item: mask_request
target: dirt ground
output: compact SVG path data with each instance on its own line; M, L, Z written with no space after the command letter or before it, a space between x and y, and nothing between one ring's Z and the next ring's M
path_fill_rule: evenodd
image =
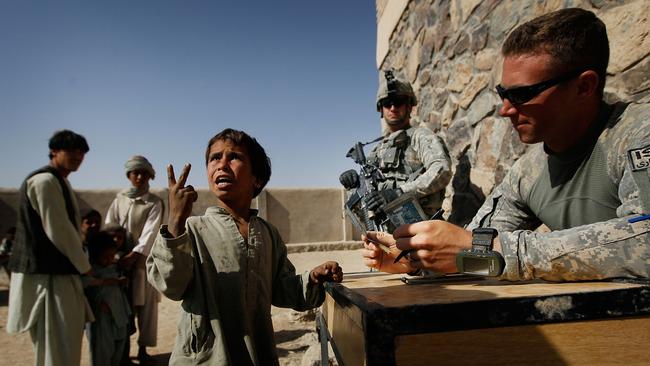
M289 309L272 308L272 315L276 341L281 365L290 366L297 366L301 365L303 357L310 346L317 345L317 337L313 317L314 313L299 313ZM6 333L8 306L9 280L2 268L0 271L0 365L32 365L34 361L34 355L29 334L10 335ZM154 357L155 365L167 365L173 346L176 333L177 317L181 303L164 298L159 305L158 347L148 348L148 353ZM326 260L337 260L346 272L353 272L367 270L362 266L359 251L314 252L298 253L289 255L298 272L311 269ZM87 341L84 337L82 348L82 356L81 365L90 365ZM137 365L135 357L137 353L137 333L131 337L131 355Z

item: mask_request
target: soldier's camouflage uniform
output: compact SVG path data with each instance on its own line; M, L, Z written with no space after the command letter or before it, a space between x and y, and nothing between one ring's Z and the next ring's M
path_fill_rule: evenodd
M451 178L451 164L448 152L442 140L426 127L412 127L411 128L394 132L384 137L373 149L368 155L367 161L381 170L386 180L379 183L378 190L400 188L405 193L414 192L420 203L426 215L430 216L434 214L437 209L441 207L445 193L445 189Z
M506 265L502 278L513 280L540 278L553 281L598 279L622 277L631 278L650 278L650 220L631 223L627 220L650 211L650 104L622 104L612 105L602 104L598 118L582 142L568 152L552 155L546 153L541 143L515 163L504 180L487 199L467 228L493 227L498 230ZM553 231L544 233L532 231L543 222Z

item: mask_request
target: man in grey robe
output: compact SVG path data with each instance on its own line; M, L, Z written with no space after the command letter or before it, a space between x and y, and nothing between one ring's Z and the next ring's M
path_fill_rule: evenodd
M60 366L79 365L84 324L92 315L84 294L80 275L90 272L91 266L83 250L80 229L80 216L76 197L67 179L68 175L78 169L89 149L84 137L68 130L63 130L55 133L49 142L49 165L32 172L23 183L20 190L20 207L16 239L9 265L12 272L7 329L8 333L18 333L29 331L36 355L35 364L39 366L44 365Z

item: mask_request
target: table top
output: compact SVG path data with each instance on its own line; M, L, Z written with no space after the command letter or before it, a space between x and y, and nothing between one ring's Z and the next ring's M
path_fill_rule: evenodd
M345 274L343 283L335 286L342 290L346 289L356 297L387 307L400 307L412 305L425 305L446 304L497 299L554 296L566 294L591 293L617 290L650 288L650 284L646 285L635 283L597 281L593 282L571 282L557 283L542 281L533 281L511 282L492 279L486 279L481 277L457 279L453 277L443 277L431 283L408 285L401 281L402 275L377 272Z
M606 320L642 321L650 316L650 283L600 281L564 283L537 281L511 282L480 278L443 278L431 283L407 285L400 280L403 275L386 274L381 272L345 273L343 283L326 283L328 296L323 313L327 323L334 329L347 355L363 353L369 364L378 365L396 363L395 344L402 344L403 355L408 354L403 345L420 340L426 348L433 339L442 339L455 334L462 338L462 343L476 341L479 334L483 342L498 336L495 332L524 337L541 334L539 329L562 326L583 328L586 324L599 324L602 332L609 333L607 327L617 327L621 323ZM545 339L533 337L534 349L552 355L554 351ZM359 344L349 342L360 337L364 340ZM418 358L417 345L413 357ZM472 334L470 339L464 339L468 334ZM577 338L583 335L577 330Z
M345 274L343 283L328 283L326 289L328 293L340 307L346 311L356 307L367 326L374 324L397 333L408 333L426 331L439 331L528 324L626 316L650 315L650 285L646 283L616 282L606 281L553 283L544 281L532 281L512 282L481 278L465 279L443 278L434 283L407 285L401 281L402 275L373 272Z

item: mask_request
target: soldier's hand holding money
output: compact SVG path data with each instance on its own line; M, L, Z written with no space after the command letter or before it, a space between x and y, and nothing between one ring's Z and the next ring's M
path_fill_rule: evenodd
M405 273L410 272L416 269L410 265L409 259L405 258L394 264L394 260L400 251L396 246L396 242L393 236L387 232L367 231L362 237L364 244L364 249L361 250L364 264L368 267L389 273Z
M354 170L350 169L342 173L339 178L340 183L344 186L344 188L349 190L350 189L358 188L359 186L359 177L358 173Z
M172 236L177 237L184 233L185 229L185 222L191 213L193 203L198 199L198 194L191 185L185 186L191 167L190 163L185 165L177 182L176 180L173 167L170 163L167 168L169 193L168 198L170 210L168 225L168 231Z
M472 236L471 232L453 224L440 220L429 220L400 226L392 233L395 240L396 247L402 250L414 250L408 257L411 266L417 268L430 270L435 272L448 273L452 273L457 272L456 263L456 255L462 250L471 248ZM497 249L497 242L495 239L495 251L500 249L500 243Z

